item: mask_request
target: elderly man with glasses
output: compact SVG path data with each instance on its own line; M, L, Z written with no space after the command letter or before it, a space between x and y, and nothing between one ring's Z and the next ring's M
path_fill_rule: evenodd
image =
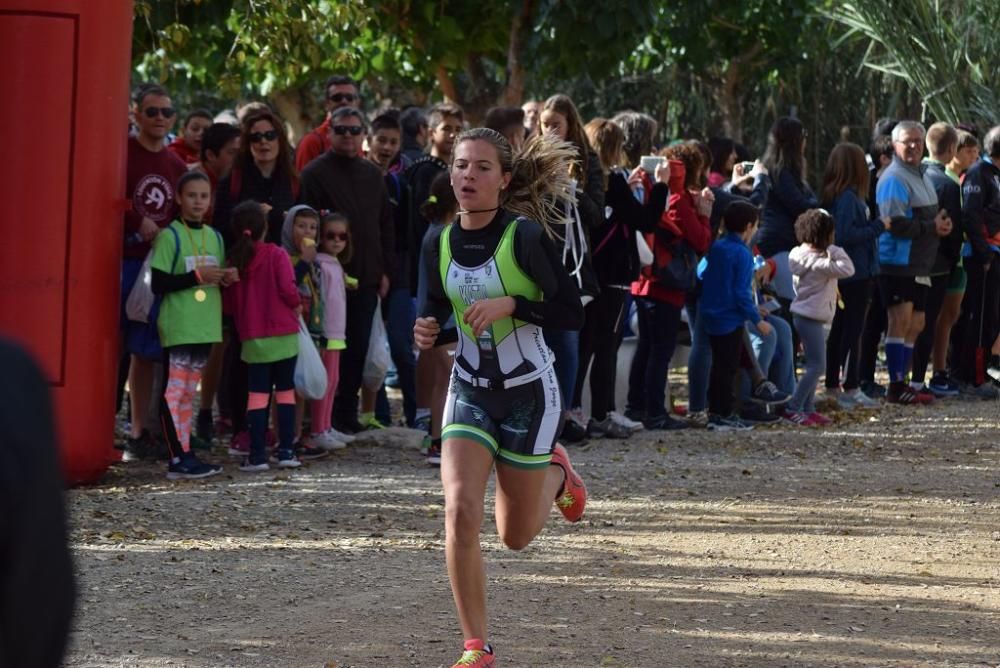
M297 171L301 173L308 164L331 148L329 137L331 114L336 110L342 108L360 109L360 99L356 82L351 77L340 75L334 75L327 79L324 89L325 93L324 105L327 113L323 123L304 136L296 148L295 166Z
M365 129L364 119L358 109L343 107L332 111L329 121L329 150L307 166L301 175L300 201L318 210L341 213L348 219L354 245L353 257L344 267L347 274L357 279L358 288L347 293L346 349L341 356L341 373L333 410L333 428L343 433L352 434L362 430L358 417L357 393L360 389L373 318L379 297L385 297L389 290L389 276L394 274L395 233L391 205L380 168L360 155Z
M894 154L892 162L879 179L876 196L880 216L892 219L889 228L879 237L879 257L880 265L879 288L888 312L888 328L885 347L890 380L887 402L903 404L931 403L933 394L914 391L905 381L908 368L912 361L914 343L925 325L925 311L932 267L938 250L939 238L948 235L952 228L952 221L940 206L934 186L922 164L926 131L919 122L902 120L892 131Z

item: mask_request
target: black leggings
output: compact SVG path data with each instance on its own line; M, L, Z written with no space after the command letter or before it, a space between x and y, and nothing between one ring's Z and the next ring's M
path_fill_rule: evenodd
M936 323L942 308L950 275L931 277L932 285L928 292L925 310L925 323L922 331L916 340L912 360L912 368L911 381L920 383L924 383L927 367L931 359L936 331ZM944 371L942 370L932 369L932 371Z
M978 386L988 381L985 372L985 363L989 358L992 345L997 335L998 323L1000 319L1000 277L1000 262L994 260L986 270L981 263L967 262L968 281L965 296L963 300L959 331L956 343L954 359L958 380Z
M843 384L844 391L856 389L859 385L859 376L861 339L871 300L873 281L868 279L839 284L839 289L844 305L843 309L837 308L827 342L825 386L830 389L837 388L840 383L840 371L846 366Z
M606 418L607 414L615 409L615 398L617 355L623 333L625 294L624 290L611 287L603 287L600 295L585 307L586 316L584 326L580 333L579 346L579 365L572 403L573 408L581 407L584 382L592 359L594 364L590 370L591 414L595 420L600 421Z
M875 288L872 292L872 297L862 333L859 364L859 380L873 383L875 375L877 356L881 338L887 327L887 313L882 296L882 291Z

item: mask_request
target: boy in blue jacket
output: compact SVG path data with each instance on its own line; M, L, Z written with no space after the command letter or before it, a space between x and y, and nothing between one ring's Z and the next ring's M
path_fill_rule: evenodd
M747 201L735 201L728 206L723 214L723 224L726 234L712 245L707 257L707 265L702 275L702 291L699 309L709 335L712 352L712 365L709 384L709 429L717 431L748 430L749 426L733 413L734 398L733 393L734 381L741 365L748 368L751 363L743 343L744 323L748 321L754 324L762 336L770 336L771 326L763 320L752 298L753 257L747 245L758 227L759 210Z

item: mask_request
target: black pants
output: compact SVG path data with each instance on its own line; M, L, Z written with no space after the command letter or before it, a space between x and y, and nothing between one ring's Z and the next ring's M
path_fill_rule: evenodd
M911 381L920 383L924 383L927 367L930 361L933 348L937 321L943 304L950 275L931 277L932 285L928 292L925 313L925 323L924 328L915 342L912 360L912 368ZM932 372L937 370L932 368Z
M976 386L986 382L985 369L985 361L989 359L991 346L997 335L998 323L1000 316L1000 262L994 260L986 270L982 264L970 261L965 265L968 276L968 283L962 305L959 332L954 358L956 375L959 380ZM981 348L982 354L976 354Z
M734 402L734 383L740 368L741 358L746 355L743 340L745 328L741 327L725 335L709 335L712 352L712 360L708 392L709 414L727 417L732 414Z
M590 369L591 415L597 421L605 419L608 413L615 409L615 398L617 355L623 334L625 290L611 287L602 287L601 294L585 307L586 316L584 326L580 333L579 350L579 365L571 407L576 408L582 405L583 385L592 359L594 366Z
M248 366L241 358L241 343L235 331L235 326L232 326L232 334L225 349L223 361L223 370L220 382L220 388L225 385L225 393L220 390L219 396L221 412L231 419L233 436L247 430Z
M859 375L861 338L870 305L873 283L871 278L847 283L840 283L839 289L844 305L843 309L837 309L827 341L825 384L827 388L835 388L839 386L841 369L846 367L843 383L844 390L853 390L859 386Z
M883 332L885 332L887 325L887 313L880 289L873 289L871 301L862 334L859 361L859 381L874 382L878 350Z
M665 406L669 367L675 348L678 329L681 321L680 307L650 298L638 298L636 302L639 328L639 336L629 375L628 405L630 409L642 411L647 418L652 420L668 414Z
M340 355L340 376L334 403L332 419L336 429L356 431L358 418L358 394L362 384L363 372L371 335L372 322L378 302L376 287L362 287L355 291L348 292L346 302L346 348Z

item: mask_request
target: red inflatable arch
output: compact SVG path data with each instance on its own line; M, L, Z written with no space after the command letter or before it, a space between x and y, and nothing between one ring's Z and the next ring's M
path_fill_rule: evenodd
M0 96L0 143L4 153L0 173L0 334L26 344L46 371L54 393L64 468L69 484L92 482L102 475L116 455L113 445L115 379L117 375L119 299L126 130L133 9L131 0L0 0Z

